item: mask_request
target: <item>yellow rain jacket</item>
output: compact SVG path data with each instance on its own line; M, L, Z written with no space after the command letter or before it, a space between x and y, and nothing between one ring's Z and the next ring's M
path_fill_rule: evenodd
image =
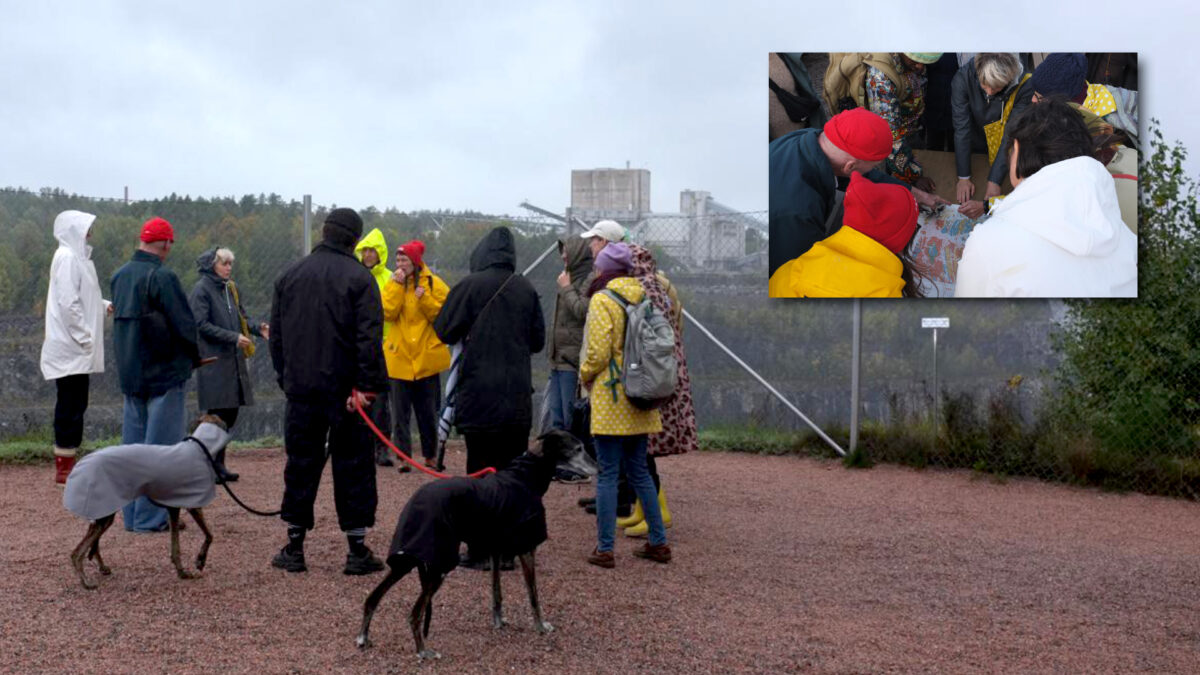
M391 275L391 270L388 269L389 252L383 234L378 228L374 228L358 242L355 248L355 255L361 263L363 250L369 248L375 249L379 256L379 263L369 270L374 277L379 288L381 295L385 286ZM389 326L385 320L383 327L383 333L385 342L389 332Z
M411 381L431 376L450 368L450 351L438 338L432 327L448 295L449 287L423 264L417 274L417 287L410 283L400 284L389 277L382 291L384 323L387 334L384 340L384 352L389 378ZM416 287L424 288L422 296L417 298Z
M900 297L904 285L901 261L891 251L868 236L848 226L844 226L831 236L815 244L809 251L779 267L769 280L769 297Z
M625 310L612 298L602 291L594 294L590 299L585 327L583 354L581 359L580 378L585 386L590 384L591 420L591 434L626 436L658 433L663 430L659 410L644 411L633 406L627 399L619 379L622 369L626 319ZM631 303L639 303L645 295L640 283L632 277L620 277L609 282L607 288L614 291Z

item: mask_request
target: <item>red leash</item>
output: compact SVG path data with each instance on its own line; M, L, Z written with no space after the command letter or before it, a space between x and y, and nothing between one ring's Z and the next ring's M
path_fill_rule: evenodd
M357 390L353 390L351 397L358 412L375 435L403 461L432 477L444 479L454 477L450 474L442 473L431 469L415 461L394 445L376 426L359 403ZM477 478L496 472L495 467L488 467L468 475L468 477Z

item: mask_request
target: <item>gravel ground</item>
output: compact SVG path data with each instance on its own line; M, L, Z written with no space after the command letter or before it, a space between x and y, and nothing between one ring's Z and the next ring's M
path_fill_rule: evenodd
M95 592L81 589L66 558L86 526L62 508L50 467L0 467L0 670L7 672L515 672L531 673L664 671L669 672L1198 672L1200 665L1200 507L1193 503L1138 495L1117 495L1021 480L998 484L966 473L886 467L859 471L812 459L704 453L660 461L676 523L669 533L676 560L665 566L632 557L633 540L620 539L616 570L595 569L584 561L594 542L594 522L574 502L593 487L553 485L546 498L551 538L539 551L539 589L545 616L557 629L546 637L535 634L520 573L503 575L507 629L490 628L488 574L456 569L436 597L430 643L444 658L419 666L405 620L419 587L414 573L388 594L374 619L371 650L354 648L362 601L381 576L343 577L344 540L337 531L328 472L317 503L317 528L307 538L308 574L289 575L267 564L285 537L280 521L247 515L222 493L206 511L216 537L203 577L188 582L176 579L169 564L167 535L129 535L116 524L101 543L112 573ZM235 490L250 504L273 509L281 494L282 454L277 449L240 452L229 463L243 475ZM368 545L383 551L404 501L425 477L381 469L379 527L368 534ZM194 557L200 535L194 526L182 534L186 560ZM464 465L460 447L448 458L453 471Z

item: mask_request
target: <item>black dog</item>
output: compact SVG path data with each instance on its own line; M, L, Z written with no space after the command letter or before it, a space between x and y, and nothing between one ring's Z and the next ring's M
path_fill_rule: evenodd
M432 599L446 576L459 562L459 544L464 541L474 550L490 552L491 558L493 601L492 615L494 629L505 625L501 612L500 557L519 557L538 633L553 631L552 625L542 620L536 591L534 550L547 538L545 515L542 500L557 465L579 473L595 476L596 466L585 453L583 443L565 431L553 430L539 437L540 447L532 448L497 473L476 479L463 477L434 481L419 488L401 513L387 560L390 571L365 600L362 627L356 643L361 647L369 646L368 634L374 611L390 588L414 568L418 570L422 590L408 618L420 659L441 657L436 651L425 646L432 615Z

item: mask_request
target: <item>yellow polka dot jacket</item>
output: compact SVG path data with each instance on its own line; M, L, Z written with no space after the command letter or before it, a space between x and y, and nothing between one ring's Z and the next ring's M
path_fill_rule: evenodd
M627 400L620 379L623 363L623 349L626 321L625 310L612 298L603 292L598 292L590 298L584 334L584 351L580 368L580 381L590 388L591 414L591 434L626 436L657 433L663 430L659 410L644 411L635 407ZM606 288L620 295L634 305L643 299L644 291L639 282L631 277L619 277L609 282Z

